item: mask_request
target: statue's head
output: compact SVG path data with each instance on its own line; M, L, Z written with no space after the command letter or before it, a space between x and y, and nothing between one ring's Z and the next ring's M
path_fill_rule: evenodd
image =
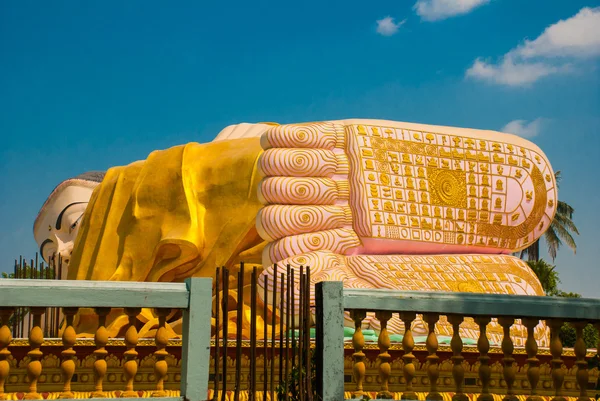
M62 182L53 190L38 213L34 225L34 237L38 245L41 257L48 263L54 254L60 255L63 262L63 267L68 266L76 237L86 208L90 200L94 188L99 185L104 177L105 173L94 171L82 174Z

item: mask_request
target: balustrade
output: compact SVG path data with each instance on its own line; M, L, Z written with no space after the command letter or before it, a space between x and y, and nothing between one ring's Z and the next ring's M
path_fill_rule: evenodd
M460 327L466 317L472 317L480 329L477 343L478 363L474 372L479 376L479 390L478 401L493 401L495 395L503 395L503 401L517 401L517 387L520 394L528 393L527 401L541 401L540 388L548 395L551 386L554 394L552 401L566 401L563 395L566 370L562 357L563 347L558 333L564 321L569 321L576 331L576 342L574 347L578 401L590 401L588 394L589 376L587 354L583 331L588 323L593 323L600 335L600 300L480 294L464 294L347 289L343 289L341 282L324 282L317 284L317 337L338 338L342 327L341 320L333 317L348 310L355 323L353 365L356 387L353 397L361 397L373 391L381 399L391 396L389 389L390 378L402 376L404 380L402 399L418 400L413 383L416 371L415 342L412 327L418 313L422 315L428 329L425 345L428 355L424 358L428 385L426 400L442 400L437 386L440 375L440 360L436 328L440 315L446 316L453 329L451 341L451 373L455 386L452 401L468 401L464 386L465 377L463 341L460 335ZM329 342L322 342L317 347L319 362L317 376L322 381L318 389L323 401L341 400L340 385L334 385L336 378L324 374L336 364L343 364L343 344L334 345ZM365 379L365 341L361 325L368 312L374 312L381 325L378 341L379 351L379 387ZM402 320L405 328L402 343L402 369L392 370L388 324L394 313ZM550 328L551 371L542 374L534 332L541 322ZM526 330L525 350L527 357L522 379L517 382L518 372L515 357L515 346L510 333L516 319L520 319ZM492 318L497 318L502 330L500 369L492 366L487 331ZM337 379L343 383L343 375L337 373ZM416 385L423 388L424 379ZM539 385L543 375L543 385Z
M12 334L9 326L9 322L14 310L13 308L0 308L0 381L0 400L6 400L7 398L4 389L5 384L10 372L10 364L8 359L12 355L8 348L12 340Z
M98 318L98 327L95 332L93 356L94 390L89 396L95 399L108 399L114 396L103 389L108 368L106 347L110 338L106 327L107 317L114 308L123 308L128 320L124 339L126 348L123 367L124 387L119 396L126 398L138 398L135 381L140 363L138 359L138 332L136 328L137 318L143 308L154 309L158 318L158 325L154 341L156 348L153 354L155 358L154 371L156 386L152 396L171 401L180 400L180 397L169 397L164 385L168 372L167 357L168 333L166 327L166 319L172 309L183 309L183 330L185 335L182 341L183 350L181 364L181 397L191 400L205 400L208 393L208 377L210 330L210 314L212 289L210 279L191 279L183 283L133 283L65 281L25 280L0 280L0 400L9 399L6 388L10 372L10 345L13 339L10 320L16 308L29 308L32 319L28 335L29 349L25 360L29 389L23 399L42 399L47 381L42 347L44 340L42 317L48 307L62 308L64 319L60 368L63 388L57 398L64 399L78 398L71 388L76 376L77 362L76 334L73 323L80 308L92 308ZM193 306L194 313L188 313Z

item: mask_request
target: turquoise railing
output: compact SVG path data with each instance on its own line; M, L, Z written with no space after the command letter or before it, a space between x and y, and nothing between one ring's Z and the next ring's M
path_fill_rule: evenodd
M166 312L175 309L183 310L183 322L180 397L166 397L160 382L154 395L162 400L185 400L198 401L207 399L208 389L210 349L210 328L212 300L212 279L194 278L181 283L161 283L98 281L65 281L4 279L0 280L0 365L0 400L4 398L4 383L9 373L8 350L12 337L8 321L16 308L28 307L33 318L29 338L30 348L28 355L30 359L27 368L30 385L29 393L24 396L29 399L42 398L38 389L38 380L42 372L41 359L44 355L40 349L43 341L43 333L40 327L41 316L48 307L62 307L67 324L63 337L62 368L65 387L60 399L68 399L73 396L69 386L75 372L74 356L75 332L72 326L73 319L79 308L94 308L102 322L102 316L106 317L111 308L122 308L129 317L129 324L125 337L126 346L124 372L127 383L123 400L130 394L135 399L134 381L137 365L135 348L138 340L135 325L135 318L142 308L153 308L161 318L156 340L158 362L155 370L159 381L166 376L165 348L167 344L166 331L160 332L164 328ZM106 362L102 360L106 353L104 347L108 338L106 330L100 327L96 333L96 361L94 365L96 392L93 397L99 400L103 399L102 380L106 372Z
M514 345L510 335L510 329L518 318L528 331L525 346L527 361L528 401L540 401L537 388L540 377L538 346L534 336L534 329L543 320L550 328L551 373L552 387L555 401L564 401L563 392L565 369L561 358L563 347L558 333L563 323L568 322L576 329L576 340L574 348L577 369L576 376L579 393L579 401L589 400L588 388L595 387L595 383L589 383L588 363L586 359L587 351L582 329L588 324L593 324L600 333L600 299L565 298L464 293L344 289L341 282L324 282L316 284L317 356L317 392L322 401L339 401L344 399L344 313L348 310L356 328L353 338L354 351L353 358L354 385L353 398L360 398L367 394L363 388L365 369L364 338L361 331L361 323L367 312L374 312L382 327L378 342L380 351L378 359L380 390L376 398L389 398L388 383L391 375L400 376L405 382L402 399L417 399L412 385L415 374L415 357L412 352L414 345L411 324L420 313L430 330L426 340L427 352L428 400L443 400L437 389L439 373L438 341L434 330L441 314L452 324L453 334L451 343L453 368L452 373L455 387L453 401L464 401L468 399L463 389L465 373L462 364L463 341L459 334L459 328L465 317L473 317L479 328L479 336L477 344L480 365L478 371L480 383L478 401L493 401L493 394L505 394L504 401L517 401L515 387L516 367L513 355ZM486 328L492 318L496 318L504 333L501 346L504 358L502 358L504 386L490 389L491 373L489 352L490 344L486 334ZM393 313L398 313L405 326L405 333L402 340L403 356L402 372L391 372L390 356L387 350L390 345L386 326Z

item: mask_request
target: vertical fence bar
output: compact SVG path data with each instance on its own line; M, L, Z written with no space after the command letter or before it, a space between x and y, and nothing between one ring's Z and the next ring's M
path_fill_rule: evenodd
M287 282L286 291L286 324L285 328L286 342L285 372L284 381L285 379L284 392L284 397L285 401L289 401L289 384L290 356L290 335L292 303L291 276L291 268L289 264L287 267L287 274L286 278Z
M19 338L18 328L19 314L19 308L15 308L13 320L13 325L12 332L13 336ZM18 268L17 261L15 258L14 271L13 278L18 278Z
M223 292L222 307L224 317L223 326L223 372L222 391L221 400L226 401L227 383L227 363L228 329L229 322L228 313L229 285L229 271L225 266L222 271L223 288Z
M240 269L238 273L238 284L237 305L236 328L236 363L235 382L234 401L239 401L240 388L241 382L241 359L242 323L242 322L244 291L244 263L240 262Z
M257 272L256 267L254 265L251 276L251 294L250 333L250 378L249 401L254 401L256 394L256 376L257 372L256 355L256 337L257 333L256 320L256 301L257 293L256 286L257 282L256 278ZM237 344L238 350L242 344ZM241 331L240 328L237 329Z
M312 390L312 374L311 363L310 340L311 312L310 309L311 282L310 279L310 269L307 265L306 270L306 282L305 286L306 292L305 302L306 302L305 306L306 326L305 332L306 340L306 355L305 359L306 367L306 375L307 379L305 388L307 393L308 400L312 401L313 397Z
M303 322L304 315L303 311L304 305L303 299L305 291L304 288L304 270L303 266L300 266L299 276L298 311L299 328L298 331L298 360L297 364L298 380L299 397L301 401L304 401L304 374L303 370L304 362L303 358L304 356L304 320Z
M216 326L215 335L215 341L214 376L213 397L213 401L218 400L218 396L220 377L219 379L220 367L220 343L220 337L219 333L220 329L220 282L221 278L220 276L221 272L219 267L217 266L215 276L215 328Z
M276 335L275 314L276 311L277 293L278 288L277 285L278 278L277 273L277 265L274 266L273 283L272 303L271 316L272 320L271 333L271 341L270 380L270 385L271 401L275 401L274 384L274 380L275 372L274 368L275 356L275 339ZM282 316L280 313L279 320L280 328L282 325ZM281 344L282 337L280 335L279 340ZM281 297L280 300L281 303ZM280 360L281 363L281 357Z
M324 282L316 283L316 355L317 391L318 399L322 401L338 401L344 399L344 356L343 351L344 327L343 287L342 282Z
M267 326L268 318L267 319L268 311L268 276L265 272L264 277L263 300L263 362L263 401L266 401L268 381L268 368L267 363L268 339L267 341L268 333L268 324Z
M184 400L195 401L207 400L208 392L210 345L210 325L205 323L210 321L212 305L212 284L211 279L201 278L190 278L185 280L189 293L189 307L183 311L183 335L181 373L181 395Z

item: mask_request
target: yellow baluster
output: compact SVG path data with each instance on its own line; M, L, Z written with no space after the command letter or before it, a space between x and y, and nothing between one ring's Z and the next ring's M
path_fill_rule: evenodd
M30 350L28 353L30 360L27 366L27 375L29 379L29 392L25 395L25 399L43 399L42 395L38 393L37 384L42 371L41 359L43 354L40 348L44 340L43 332L40 326L41 322L41 315L45 312L45 308L36 307L34 308L30 308L30 312L33 316L33 325L30 330L29 337Z
M96 308L95 311L99 318L99 326L95 334L94 338L96 349L94 350L95 360L93 367L95 382L95 390L92 394L92 398L104 398L107 396L103 391L103 381L107 371L107 363L105 359L108 353L108 352L105 348L108 342L108 332L105 326L106 318L110 311L110 308Z
M138 393L133 390L133 386L138 367L137 357L138 353L135 348L138 342L138 333L135 324L137 315L141 312L141 308L125 308L125 312L129 318L128 327L125 334L125 342L127 349L124 354L126 360L123 366L126 380L126 389L120 396L124 398L138 398Z
M477 344L477 347L480 354L479 359L480 364L479 369L479 378L480 378L482 387L480 396L478 397L478 401L493 401L493 396L490 394L489 387L491 379L491 369L489 365L490 358L488 354L490 346L487 336L487 324L492 320L488 317L477 317L475 320L479 327L480 332Z
M589 401L590 399L587 392L587 387L589 378L588 365L586 358L586 344L583 335L583 331L588 322L582 321L578 321L570 324L576 329L576 341L574 346L574 350L576 358L576 362L575 363L577 367L576 379L579 386L580 394L577 401Z
M0 308L0 322L2 325L0 328L0 400L6 400L7 396L4 391L4 385L9 375L10 367L8 360L11 354L8 347L12 341L12 334L8 324L11 316L14 310L13 308Z
M414 363L415 357L412 353L415 344L411 329L412 323L416 317L416 313L412 312L401 312L400 317L405 326L405 332L403 338L402 345L404 352L402 358L404 362L403 371L406 384L405 390L402 395L402 400L417 400L418 398L415 392L413 391L412 382L415 376L415 367Z
M389 390L388 384L391 373L391 364L390 366L391 357L388 351L391 344L387 328L387 324L393 313L386 311L380 311L376 313L376 318L381 322L381 330L378 339L378 344L380 351L378 358L380 360L379 371L379 375L381 382L381 390L377 395L377 399L392 399L393 395Z
M539 360L537 357L537 352L538 348L537 343L534 338L534 329L538 324L540 320L529 318L522 320L527 329L527 338L525 346L528 357L527 361L528 365L527 376L531 388L530 395L527 399L527 401L542 401L541 397L537 396L537 385L540 379Z
M449 315L448 319L453 328L453 335L451 341L451 348L453 352L452 360L453 362L452 374L454 379L456 388L455 393L452 398L453 401L468 401L469 399L467 395L463 393L464 372L464 368L462 365L464 358L462 355L463 343L459 333L460 325L463 321L463 317L458 315Z
M547 322L551 329L551 336L550 349L552 357L551 363L552 365L552 373L553 387L555 390L555 395L552 401L566 401L566 398L562 394L562 390L565 373L563 367L563 360L561 359L563 348L559 333L563 322L557 319L553 319L547 321Z
M441 395L438 391L437 384L439 376L439 357L436 353L438 348L438 344L437 337L435 333L435 325L439 319L439 314L432 313L424 314L424 319L428 326L428 335L426 341L426 347L428 351L427 362L428 362L427 373L430 384L429 394L427 395L426 400L431 400L440 401L443 399Z
M362 310L351 310L350 315L355 325L355 330L352 341L354 349L353 358L354 362L353 369L354 377L356 384L356 389L353 393L353 398L361 398L365 394L363 390L363 384L366 372L365 359L365 355L362 351L365 344L364 336L362 333L362 321L366 316L366 312Z
M72 325L74 316L77 312L79 308L64 308L63 311L65 315L67 327L66 327L62 337L63 345L64 349L61 353L63 357L63 361L61 364L61 368L63 376L64 384L63 392L61 394L59 398L62 399L71 399L75 397L71 389L71 381L75 371L76 366L75 365L74 357L76 353L73 347L76 341L76 333Z
M513 389L513 385L516 378L516 371L514 365L515 360L513 356L514 349L514 345L510 335L510 329L514 322L514 318L502 317L499 318L499 322L503 329L503 338L501 346L504 355L503 360L503 374L507 389L507 394L504 398L504 401L514 401L518 400Z
M159 325L155 337L155 342L157 349L154 353L156 360L154 368L156 379L157 380L156 389L151 396L156 397L166 397L167 394L164 390L164 382L167 377L168 367L167 363L165 359L169 354L166 350L166 346L168 345L168 333L165 325L167 316L170 312L170 309L156 309L155 311L159 318Z

